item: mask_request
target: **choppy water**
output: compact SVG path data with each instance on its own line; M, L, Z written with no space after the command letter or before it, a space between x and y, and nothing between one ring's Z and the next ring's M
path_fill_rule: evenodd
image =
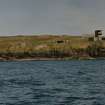
M105 60L99 60L79 61L74 60L72 61L34 61L14 62L0 62L0 105L105 105Z

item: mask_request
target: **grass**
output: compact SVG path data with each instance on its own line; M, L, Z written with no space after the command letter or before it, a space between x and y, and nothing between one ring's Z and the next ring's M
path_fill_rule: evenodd
M104 56L104 54L99 51L101 47L104 47L105 49L105 42L103 41L101 41L100 45L96 45L94 42L90 41L89 41L87 37L77 36L61 35L63 36L47 35L44 35L40 36L16 36L0 37L0 58L4 58L8 59L12 57L16 58L20 58L31 57L31 58L35 57L44 58L42 57L55 58L53 57L57 58L72 59L88 59L89 57L100 56ZM60 41L63 43L58 43L58 41ZM98 42L97 44L99 44ZM100 46L101 45L103 46Z
M65 49L75 48L73 49L85 48L90 44L87 38L83 38L79 36L75 37L77 36L55 36L46 35L42 36L14 36L4 37L0 37L0 52L5 52L9 51L14 52L32 51L35 51L37 47L41 45L44 47L39 48L39 50L45 50L51 49L53 48L62 49L60 50ZM68 41L64 43L57 43L58 39L59 40ZM45 46L46 44L46 49L45 49L44 45Z

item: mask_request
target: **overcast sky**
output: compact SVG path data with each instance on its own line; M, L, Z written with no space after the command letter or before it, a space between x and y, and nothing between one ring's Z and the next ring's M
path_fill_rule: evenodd
M89 33L93 32L94 29L105 29L105 0L0 0L0 35L8 35L27 34L80 34Z

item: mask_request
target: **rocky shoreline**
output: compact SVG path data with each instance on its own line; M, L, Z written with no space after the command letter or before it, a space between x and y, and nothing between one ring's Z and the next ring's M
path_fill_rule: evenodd
M89 57L69 57L59 58L55 58L41 57L36 57L32 58L28 57L24 58L18 58L10 57L4 58L0 57L0 61L51 61L55 60L59 61L66 60L90 60L95 59L97 58Z

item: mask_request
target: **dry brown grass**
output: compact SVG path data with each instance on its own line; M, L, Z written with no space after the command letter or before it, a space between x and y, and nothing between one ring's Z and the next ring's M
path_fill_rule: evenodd
M77 49L81 48L85 48L90 44L87 38L83 38L79 36L57 36L45 35L43 36L18 36L4 37L0 37L0 52L8 52L6 51L15 52L31 51L34 51L36 47L37 48L40 45L48 46L48 50L50 48L65 49L70 49L71 47ZM66 42L63 43L57 43L57 40L62 40ZM42 49L46 49L44 48L42 48ZM46 48L47 49L47 46Z

